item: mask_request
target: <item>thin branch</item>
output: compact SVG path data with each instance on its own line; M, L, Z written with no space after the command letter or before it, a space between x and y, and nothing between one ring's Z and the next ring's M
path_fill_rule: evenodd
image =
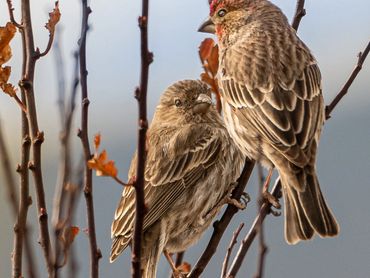
M299 26L302 19L306 14L306 10L304 8L305 0L298 0L296 6L296 11L291 25L293 29L294 29L297 31Z
M55 252L54 269L56 278L58 275L58 269L64 265L60 263L61 252L66 253L67 246L60 240L61 233L65 228L70 226L70 217L64 215L66 206L67 197L73 198L75 190L72 190L69 185L71 185L71 154L70 139L77 92L77 88L79 83L79 67L78 52L74 53L75 64L73 76L73 82L69 104L66 111L66 108L64 97L65 93L65 80L63 68L62 69L63 61L59 45L59 40L55 40L55 54L57 71L59 72L58 77L59 104L62 127L60 138L61 145L60 174L60 182L58 186L56 186L54 202L54 218ZM66 261L66 257L62 261Z
M185 252L184 251L182 252L177 253L176 259L175 262L175 266L177 267L181 265L184 257Z
M257 268L257 272L254 276L254 278L261 278L263 277L265 258L266 252L267 254L268 249L265 243L264 230L264 226L262 221L261 220L258 224L259 236L259 250ZM263 173L263 169L261 163L258 163L258 167L259 187L259 209L260 211L263 203L262 199L263 197L263 189L265 181L265 178Z
M146 157L146 134L148 126L147 115L147 92L149 72L149 66L153 60L153 54L148 51L148 27L149 5L149 0L142 0L142 14L138 20L141 36L141 64L140 87L136 89L135 96L138 102L139 109L138 132L138 155L135 186L136 198L135 225L134 230L132 254L132 278L141 278L141 260L143 225L145 211L144 198L144 176Z
M78 135L81 139L82 145L83 145L85 165L84 178L84 193L86 202L87 212L88 230L90 249L90 277L95 278L99 278L99 259L103 256L97 246L94 211L92 176L92 170L87 165L87 161L91 159L92 156L89 143L88 134L88 110L89 102L88 95L87 80L86 51L86 39L88 28L88 19L91 9L87 4L87 0L81 0L82 8L82 17L81 36L79 42L80 79L81 89L82 94L81 95L82 106L81 115L81 128Z
M48 276L52 276L53 271L52 262L52 255L48 225L48 218L46 206L44 188L41 165L41 145L44 140L44 136L43 132L39 130L38 123L34 89L33 85L36 60L37 56L35 51L30 9L30 4L29 0L22 0L21 3L22 25L23 26L20 30L22 34L22 40L24 44L24 54L23 73L22 80L18 83L26 97L27 115L31 138L32 150L32 156L33 160L28 162L28 168L32 171L36 193L40 235L40 242L47 267Z
M228 205L225 211L220 220L215 221L213 225L214 229L213 233L206 248L194 267L188 276L188 278L193 278L198 277L201 275L211 259L216 252L218 246L225 231L234 215L239 211L234 205ZM232 198L239 200L242 196L255 164L254 161L246 160L242 173L238 180L238 184L234 190L232 194Z
M36 49L35 58L36 59L38 59L46 55L47 55L51 48L52 47L55 34L55 26L58 22L60 18L59 6L59 2L57 1L55 1L55 7L53 11L49 13L49 20L47 24L45 26L49 31L49 39L46 48L41 54L39 48Z
M12 3L12 1L11 0L7 0L8 10L11 22L18 28L20 29L24 27L16 21L14 15L14 9Z
M242 264L248 250L256 236L258 232L260 227L260 222L261 224L271 209L271 204L267 202L264 202L261 207L258 214L251 227L248 233L243 240L239 249L235 257L228 273L226 277L230 278L235 277L238 271ZM271 193L274 197L279 198L281 197L281 184L278 178Z
M367 46L364 51L359 53L358 55L358 59L357 64L346 83L344 85L342 89L341 90L330 104L326 106L326 119L329 119L331 113L343 97L347 94L350 87L360 71L361 71L363 64L365 61L370 51L370 41L369 41Z
M53 33L49 33L49 38L48 43L45 50L42 53L37 47L36 52L36 57L39 58L46 56L49 52L53 44L54 36L55 36L54 31Z
M227 252L223 263L221 275L221 278L225 278L227 272L229 260L233 249L237 242L237 239L241 231L244 226L244 223L241 223L237 229L233 234L233 236L227 249Z

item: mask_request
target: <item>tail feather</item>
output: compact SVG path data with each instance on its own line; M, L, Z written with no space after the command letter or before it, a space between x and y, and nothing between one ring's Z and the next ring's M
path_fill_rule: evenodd
M283 192L285 201L285 233L286 239L289 244L295 244L301 240L306 240L312 238L314 232L318 233L321 237L331 237L337 235L339 232L339 227L335 218L327 205L320 189L317 177L313 170L310 174L308 170L306 173L305 190L302 191L297 189L296 185L291 185L289 179L282 177Z

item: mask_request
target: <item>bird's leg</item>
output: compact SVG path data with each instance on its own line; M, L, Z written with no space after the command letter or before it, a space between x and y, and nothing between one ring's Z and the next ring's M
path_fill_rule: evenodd
M173 273L173 277L178 278L185 278L185 276L179 271L175 265L175 264L170 254L167 250L164 250L163 252L168 262Z
M270 204L277 209L280 209L281 207L281 206L278 199L272 195L269 191L269 186L273 172L273 168L272 167L269 171L268 175L263 186L261 194L262 195L262 199L266 201Z
M235 199L231 197L231 194L237 185L237 182L233 182L235 183L231 183L230 187L226 193L218 203L211 209L207 213L204 217L203 215L203 221L206 222L211 218L212 218L218 213L220 208L224 205L229 204L233 205L239 209L244 210L247 206L248 202L250 201L250 197L248 193L244 192L243 192L241 197L240 200Z

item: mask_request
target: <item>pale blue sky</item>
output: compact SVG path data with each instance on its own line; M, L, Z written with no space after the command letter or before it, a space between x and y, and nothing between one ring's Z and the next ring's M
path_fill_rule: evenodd
M266 277L366 277L370 271L370 213L367 205L370 192L370 59L350 90L350 95L343 100L333 114L333 119L325 125L319 152L318 165L319 176L323 190L342 227L340 238L326 240L316 239L311 242L292 247L284 243L283 236L283 218L269 218L266 222L267 241L270 251L267 258ZM99 130L103 136L103 145L117 163L122 177L126 176L128 166L135 144L137 110L133 92L139 78L139 31L137 27L137 17L140 12L140 1L100 1L90 2L93 12L90 17L91 29L88 36L88 59L90 104L90 137ZM323 75L324 96L327 102L336 94L354 66L357 53L365 47L370 38L370 2L366 0L343 1L306 0L307 16L303 18L299 31L300 36L312 50L318 61ZM198 26L208 14L207 0L191 0L183 1L159 0L150 2L149 46L154 53L154 62L150 69L149 96L148 106L151 115L161 93L167 86L179 79L198 78L201 71L197 50L205 35L196 32ZM46 139L43 149L43 160L46 192L49 199L49 213L56 178L58 154L58 111L56 105L56 79L53 53L37 62L35 85L40 128L45 131ZM106 178L95 179L96 220L99 246L104 256L101 262L101 277L129 277L129 255L125 255L113 264L109 264L108 259L110 244L110 223L122 188ZM60 2L63 46L67 79L71 79L73 65L71 52L75 49L80 30L80 1L69 0ZM0 168L0 258L0 277L10 277L10 254L12 247L12 221L3 187L2 173ZM0 93L0 116L14 165L19 161L19 109L10 98ZM31 1L36 45L43 49L47 42L48 34L43 27L47 19L47 12L53 7L53 0ZM233 229L243 220L248 227L254 217L256 208L252 207L245 212L241 212L228 230L226 242L222 245L204 277L211 278L218 276L223 255ZM79 250L79 259L83 265L79 277L87 277L88 244L86 236L82 233L77 238L75 244ZM19 34L12 44L14 57L10 63L13 67L12 81L16 84L19 79L21 59ZM250 277L254 274L256 252L250 252L241 277ZM294 0L275 0L291 20L296 4ZM186 260L194 264L205 242L189 250ZM76 226L86 227L84 202L81 198ZM6 1L0 1L0 26L8 20ZM166 277L167 266L162 263L159 277ZM253 197L256 190L255 183L251 182L248 191ZM75 138L75 155L78 157L80 144ZM20 0L13 0L18 18ZM31 209L30 219L35 222L33 205ZM36 225L33 230L36 241L38 231Z

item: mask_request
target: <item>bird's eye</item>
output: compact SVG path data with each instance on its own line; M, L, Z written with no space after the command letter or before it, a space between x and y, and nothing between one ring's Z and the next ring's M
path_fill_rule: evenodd
M181 106L182 102L181 104L181 101L178 99L175 100L175 104L177 107Z
M226 15L227 11L224 9L220 9L217 14L219 17L224 17Z

